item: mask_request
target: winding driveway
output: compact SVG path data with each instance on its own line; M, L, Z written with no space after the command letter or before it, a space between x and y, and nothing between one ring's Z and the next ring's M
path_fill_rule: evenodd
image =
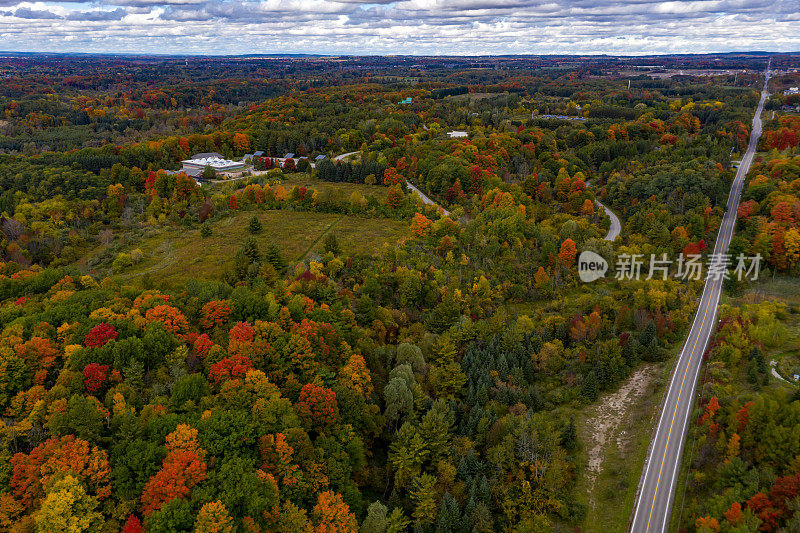
M423 203L428 205L432 205L438 208L445 216L449 216L450 212L438 204L425 194L409 182L406 182L407 188L411 191L415 193L422 199ZM334 157L333 159L337 161L341 161L347 157L359 153L359 151L352 152L341 154Z
M607 234L604 238L604 240L609 241L613 241L620 235L621 231L621 223L619 219L615 213L610 209L599 201L595 199L596 205L602 208L610 218L611 224Z
M598 207L602 208L609 217L611 223L607 234L603 239L607 241L613 241L621 234L621 223L617 215L609 208L595 198L595 203ZM591 186L591 180L586 182L586 186Z
M440 210L442 211L445 216L449 216L450 212L438 204L430 198L409 182L406 182L407 188L411 191L416 193L422 200L424 204L436 206Z
M340 161L349 156L360 153L358 152L360 151L355 151L351 152L345 153L335 156L332 160L339 161Z

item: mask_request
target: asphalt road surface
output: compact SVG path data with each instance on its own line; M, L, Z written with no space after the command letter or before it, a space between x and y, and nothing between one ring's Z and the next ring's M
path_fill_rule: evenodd
M432 205L438 207L445 216L449 216L450 212L439 205L425 194L409 182L406 182L407 188L411 191L415 193L420 197L424 204Z
M442 211L445 216L447 216L451 213L449 211L440 206L430 198L409 182L407 182L407 188L411 191L417 194L422 200L424 204L433 205L437 207ZM334 157L334 160L340 161L349 156L359 153L360 152L356 151L342 154Z
M614 213L607 207L599 201L595 200L595 203L604 210L609 217L611 222L607 235L604 238L604 240L609 241L613 241L620 235L621 231L621 224L619 219L615 213Z
M358 152L360 151L353 151L355 152L350 152L341 154L334 157L333 159L336 161L340 161L349 156L360 153Z
M693 406L695 388L705 349L716 323L717 308L723 283L722 276L708 276L706 281L698 309L685 344L677 359L676 367L671 379L653 441L645 464L635 505L630 531L637 533L667 532L674 496L674 491L683 450L686 431ZM728 198L727 209L720 228L713 255L726 254L733 233L737 210L745 175L751 165L761 132L761 122L760 117L767 94L769 67L765 73L765 83L754 119L748 147L739 167Z

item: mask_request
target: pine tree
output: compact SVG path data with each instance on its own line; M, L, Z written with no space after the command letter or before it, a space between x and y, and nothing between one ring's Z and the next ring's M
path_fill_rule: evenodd
M648 346L653 337L655 337L656 331L655 325L653 321L649 320L646 326L639 335L639 343L644 346Z
M275 270L282 274L284 273L288 265L277 246L273 243L269 243L264 254L264 260L275 268Z
M233 273L233 279L229 280L232 285L239 281L246 279L249 272L250 260L243 250L239 250L234 258Z
M364 533L382 533L386 532L387 526L387 515L388 511L387 507L380 502L376 501L369 505L366 518L363 521L361 531Z
M242 254L249 260L249 263L260 263L261 259L261 254L258 248L257 242L254 238L250 237L245 240L245 241L241 249Z
M386 533L405 533L407 530L410 522L405 516L400 508L396 506L392 511L387 518L387 524Z
M754 362L756 367L757 371L762 374L767 372L767 367L766 360L764 356L763 352L759 346L753 346L748 356L748 358Z
M326 253L331 253L337 256L340 252L340 248L337 237L334 233L327 233L324 238L323 243L323 248Z
M440 336L432 350L433 351L431 364L429 372L429 380L433 394L436 398L452 399L460 395L462 389L467 379L459 363L455 361L456 347L447 335Z
M435 520L437 512L435 487L436 483L436 478L429 474L423 474L414 478L410 490L410 497L414 504L413 518L424 524L430 524Z
M585 375L582 386L581 395L584 400L588 403L591 403L597 400L599 393L599 388L597 376L594 371L590 371Z
M458 503L450 496L449 492L446 492L442 500L439 511L437 522L437 532L446 533L453 533L460 530L461 515Z
M261 232L263 228L262 224L258 217L254 215L249 221L248 230L251 234L257 234Z
M570 417L570 420L563 430L560 436L560 443L563 448L569 451L573 451L577 448L578 440L576 428L573 417Z

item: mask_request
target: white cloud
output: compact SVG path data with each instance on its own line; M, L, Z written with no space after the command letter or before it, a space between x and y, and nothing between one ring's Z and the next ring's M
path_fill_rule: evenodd
M97 0L90 2L20 2L0 0L0 50L232 54L281 52L343 54L399 53L404 54L561 54L594 53L631 54L757 50L800 51L799 18L796 0L561 0L412 0L363 2L356 0Z

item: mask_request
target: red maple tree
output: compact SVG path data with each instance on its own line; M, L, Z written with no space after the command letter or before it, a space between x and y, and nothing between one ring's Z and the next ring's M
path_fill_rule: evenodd
M307 426L316 430L321 431L335 424L339 418L339 412L335 392L330 389L314 385L309 383L303 386L301 390L298 402L295 407L297 413L300 418Z
M99 347L104 345L111 340L117 338L118 333L112 324L105 323L101 323L91 329L85 336L84 342L86 347Z
M197 451L189 450L175 450L168 455L164 462L162 467L146 484L141 497L142 507L142 513L145 517L160 509L162 505L176 498L184 498L188 496L192 488L206 478L207 466Z
M97 363L91 363L85 367L83 372L84 378L84 384L87 391L93 393L97 392L102 389L109 377L109 365L100 365Z

